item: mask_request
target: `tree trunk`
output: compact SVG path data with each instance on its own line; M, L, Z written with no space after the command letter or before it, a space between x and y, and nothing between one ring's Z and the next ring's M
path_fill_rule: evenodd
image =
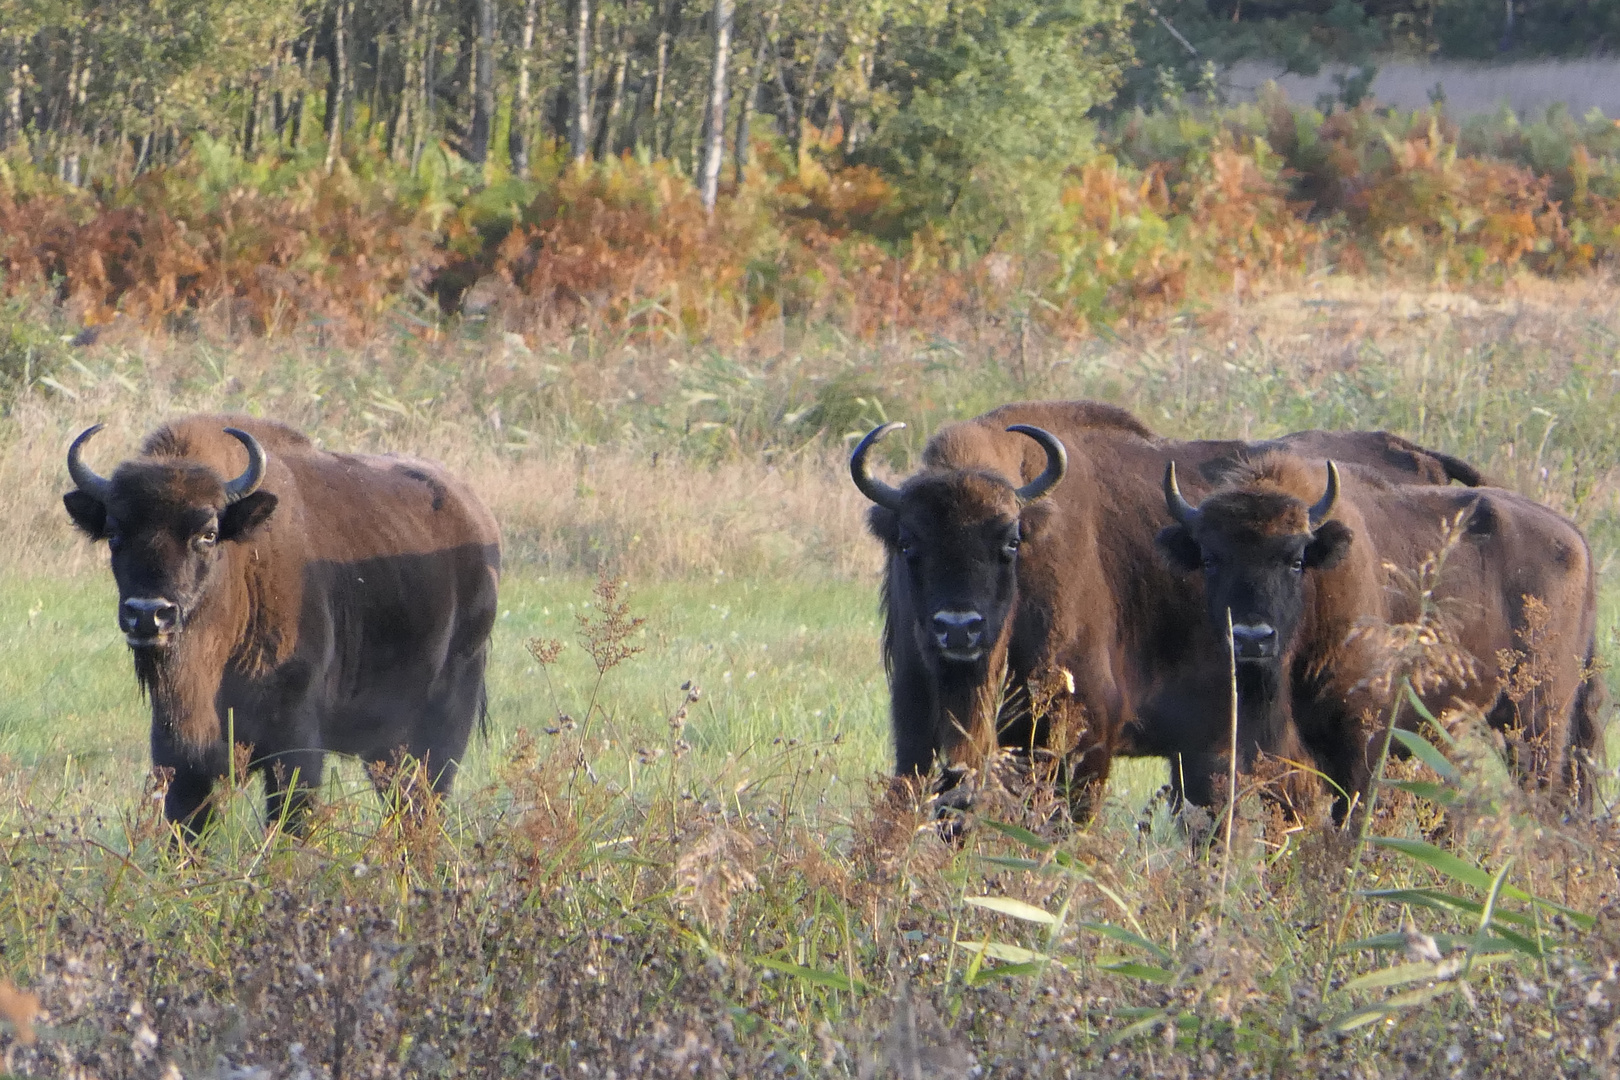
M437 8L437 0L425 0L426 8L424 19L423 49L420 76L419 96L411 156L411 165L413 173L418 166L430 132L434 114L434 33Z
M6 97L6 117L4 138L0 140L0 147L8 147L22 137L22 84L26 69L23 59L23 37L13 34L10 61L10 81Z
M614 61L612 91L605 121L598 140L597 157L612 156L617 145L616 139L623 108L624 92L630 55L630 45L625 39L627 32L622 23L616 33L616 56Z
M413 111L411 107L417 84L421 42L421 0L409 0L406 29L401 42L401 79L399 95L391 116L386 139L386 152L391 160L400 163L407 157L407 149Z
M487 160L495 113L494 76L495 0L476 0L477 27L476 68L474 84L474 111L468 141L468 160L473 164L483 166Z
M532 124L531 105L531 57L539 14L539 0L527 0L518 61L517 88L509 134L508 148L514 174L522 176L528 172L530 161L530 132Z
M817 36L802 91L801 99L797 111L797 121L792 134L792 143L795 161L803 154L803 142L809 114L815 95L815 82L826 32L823 28Z
M347 0L337 0L334 24L333 48L327 97L327 147L324 165L325 172L330 175L333 171L341 148L344 94L348 83L348 72L346 38L346 12Z
M700 196L706 211L712 216L717 199L719 178L723 158L726 123L728 66L734 10L734 0L715 0L712 16L714 27L714 49L706 137L707 144L702 170Z
M249 105L246 114L242 136L242 155L245 160L251 158L253 153L259 112L261 91L259 82L255 80L252 86Z
M590 0L575 0L577 8L575 51L574 55L575 95L571 132L571 155L574 162L584 162L588 156L591 120L590 107L591 91L590 68Z
M652 154L654 158L664 157L665 150L661 124L666 93L669 53L674 30L678 24L680 0L669 0L661 21L656 45L654 86L651 121L653 136Z
M763 80L767 47L776 30L780 11L780 3L771 12L767 24L762 30L752 63L748 93L744 98L738 117L734 149L735 180L738 185L742 184L746 167L751 159L750 130L752 115L757 108L758 99Z

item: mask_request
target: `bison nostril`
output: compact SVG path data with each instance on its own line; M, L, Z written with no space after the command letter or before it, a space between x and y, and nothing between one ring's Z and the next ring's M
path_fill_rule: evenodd
M148 637L171 632L178 627L180 620L180 608L166 599L136 598L123 601L119 609L119 625L126 633L139 637Z
M933 630L942 647L948 648L973 647L978 645L982 639L985 621L981 614L971 611L939 611L933 617Z
M1277 633L1274 627L1265 623L1256 624L1233 624L1231 631L1234 648L1237 655L1249 657L1262 657L1271 655L1276 651Z

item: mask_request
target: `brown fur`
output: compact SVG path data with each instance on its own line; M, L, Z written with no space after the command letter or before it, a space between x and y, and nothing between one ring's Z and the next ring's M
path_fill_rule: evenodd
M902 513L873 508L871 529L890 548L884 586L885 636L899 771L925 770L936 755L946 764L972 765L993 746L1042 747L1061 731L1073 779L1084 793L1106 779L1115 753L1174 756L1208 749L1209 732L1187 728L1188 704L1207 701L1200 660L1214 648L1205 639L1200 599L1170 572L1155 552L1154 533L1168 521L1159 485L1166 463L1173 459L1187 471L1184 487L1194 497L1209 485L1202 472L1220 476L1253 454L1300 439L1331 448L1335 456L1402 479L1448 479L1447 467L1421 449L1382 433L1306 433L1263 444L1207 441L1183 442L1158 438L1125 411L1087 401L1014 404L938 430L923 452L923 470L902 485ZM903 585L908 572L897 545L901 526L946 538L997 520L1021 520L1025 539L1016 564L1016 601L976 680L947 678L932 671L911 627L916 616ZM1039 426L1059 437L1068 448L1069 473L1047 497L1020 509L1012 491L1046 468L1046 455L1031 438L1004 429L1015 422ZM1045 716L1030 716L1031 681L1075 687L1051 697ZM1011 694L996 712L1003 671Z
M499 532L493 517L467 487L434 464L400 457L327 453L285 425L244 416L198 415L170 422L145 438L140 456L117 467L109 506L128 514L222 512L224 482L247 468L247 452L225 427L244 429L262 445L269 459L261 488L277 500L263 524L239 541L220 540L212 582L167 650L135 649L137 676L153 701L154 755L173 752L178 759L158 764L209 769L223 745L227 712L235 710L237 741L255 744L259 754L313 750L315 758L298 762L306 781L318 779L319 749L341 750L383 761L401 746L422 757L432 742L436 768L462 753L466 732L440 746L412 712L427 705L403 699L386 707L390 679L419 689L419 698L450 693L439 681L453 665L470 687L476 673L476 699L443 706L454 713L482 711L482 669L499 568Z
M1393 484L1354 467L1341 470L1343 488L1331 517L1347 525L1353 536L1347 557L1330 569L1307 572L1305 615L1284 664L1292 679L1278 705L1289 713L1291 734L1301 734L1323 759L1327 772L1352 792L1365 790L1380 730L1399 684L1387 628L1415 622L1421 614L1411 587L1391 581L1386 565L1409 574L1445 546L1445 522L1465 515L1463 538L1447 555L1434 593L1443 639L1410 661L1425 705L1437 715L1460 703L1478 708L1498 726L1521 727L1533 750L1520 764L1534 781L1557 790L1579 782L1583 800L1591 795L1572 756L1601 754L1601 730L1596 718L1603 688L1589 670L1595 623L1595 589L1589 549L1577 526L1547 508L1509 491ZM1325 464L1285 454L1272 454L1250 463L1199 505L1201 535L1212 529L1233 540L1306 531L1306 507L1322 495ZM1508 700L1510 671L1501 662L1511 658L1535 672L1534 692L1521 704ZM1545 624L1531 614L1539 604L1546 608Z

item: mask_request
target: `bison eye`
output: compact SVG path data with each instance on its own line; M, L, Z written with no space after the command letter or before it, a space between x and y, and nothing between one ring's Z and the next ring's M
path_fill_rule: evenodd
M1009 560L1015 558L1021 546L1021 537L1014 535L1006 540L1003 546L1002 551L1003 557Z
M215 545L218 539L217 528L208 528L197 534L192 542L198 550L205 550Z
M1305 561L1303 555L1299 555L1292 558L1289 565L1291 570L1295 573L1302 573L1305 565Z

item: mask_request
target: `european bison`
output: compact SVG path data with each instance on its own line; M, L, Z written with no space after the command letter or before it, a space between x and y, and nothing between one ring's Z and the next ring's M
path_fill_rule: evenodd
M253 767L265 777L270 821L301 822L310 790L319 784L325 751L353 754L372 764L389 763L401 750L427 765L437 790L448 790L473 725L485 712L484 672L495 614L500 551L497 523L471 491L436 465L404 458L324 452L289 426L240 416L194 415L171 422L146 437L140 454L103 478L82 461L83 446L102 426L81 433L68 449L67 466L76 487L63 497L72 520L90 539L107 541L119 594L118 625L132 651L137 679L151 701L153 764L171 771L165 816L196 834L209 820L212 785L228 769L227 722L236 742L254 747Z
M1106 779L1115 753L1175 757L1190 745L1202 750L1202 732L1183 730L1181 700L1198 668L1191 653L1202 631L1202 604L1155 554L1154 535L1167 520L1159 480L1171 458L1205 466L1215 475L1248 454L1296 444L1358 462L1394 476L1438 483L1480 480L1473 468L1384 433L1307 432L1264 443L1165 440L1157 437L1123 409L1088 401L1013 404L939 430L923 449L923 470L895 488L872 477L867 458L873 443L901 424L885 424L864 437L850 458L854 483L873 502L868 527L886 548L883 653L889 679L897 774L924 775L937 761L949 770L969 762L975 746L1046 748L1063 754L1077 808L1084 812L1094 788Z
M1195 508L1180 492L1174 462L1164 472L1164 500L1174 523L1160 532L1157 543L1175 569L1201 579L1209 635L1220 646L1205 649L1209 690L1204 727L1216 736L1204 756L1223 755L1229 732L1230 670L1226 647L1228 611L1238 687L1240 755L1250 760L1258 749L1288 755L1300 739L1344 793L1364 793L1381 731L1398 688L1396 644L1379 629L1419 620L1417 580L1394 588L1387 566L1414 573L1427 557L1444 555L1428 616L1444 625L1418 662L1417 689L1432 712L1459 701L1479 707L1495 728L1522 727L1531 757L1516 764L1545 785L1591 797L1584 769L1600 746L1601 683L1592 672L1595 614L1593 571L1586 541L1576 526L1549 509L1508 491L1390 484L1379 475L1274 453L1243 466ZM1463 522L1447 551L1448 523Z

